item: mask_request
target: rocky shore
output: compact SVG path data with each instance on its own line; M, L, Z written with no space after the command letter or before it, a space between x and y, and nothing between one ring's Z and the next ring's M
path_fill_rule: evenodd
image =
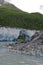
M26 42L18 42L15 44L8 44L7 46L9 49L9 51L13 51L20 54L32 55L37 56L43 56L43 31L38 31L40 32L37 32L32 36L30 41Z

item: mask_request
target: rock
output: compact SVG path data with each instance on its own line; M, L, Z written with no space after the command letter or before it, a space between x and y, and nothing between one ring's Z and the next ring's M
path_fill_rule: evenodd
M0 4L3 4L4 2L4 0L0 0Z

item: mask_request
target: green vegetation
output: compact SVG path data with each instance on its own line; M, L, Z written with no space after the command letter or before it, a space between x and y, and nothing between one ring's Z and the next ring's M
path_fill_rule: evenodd
M25 36L24 38L24 35L21 35L17 38L23 40L24 40Z
M30 13L32 14L25 12L24 12L15 7L11 6L12 5L6 6L8 5L4 6L6 5L2 6L0 6L0 26L4 26L13 27L23 28L30 29L35 29L39 30L37 29L43 30L43 15L39 13Z

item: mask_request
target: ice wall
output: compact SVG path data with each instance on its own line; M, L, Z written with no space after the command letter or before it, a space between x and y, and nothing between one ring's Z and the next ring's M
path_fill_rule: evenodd
M7 41L11 41L17 39L19 35L20 31L21 30L23 29L16 28L12 28L0 27L0 41L4 41L3 40ZM27 34L30 36L32 36L35 32L36 31L26 30L27 31L26 35Z

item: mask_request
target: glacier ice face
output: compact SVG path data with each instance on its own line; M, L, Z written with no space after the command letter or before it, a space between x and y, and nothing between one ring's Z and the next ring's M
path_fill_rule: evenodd
M19 29L13 28L9 28L1 27L0 30L0 40L7 40L11 41L12 40L17 39L17 38L19 34Z
M2 40L9 41L16 40L18 38L19 34L22 29L16 28L10 28L4 27L0 27L0 41L4 41ZM36 31L26 30L27 31L26 35L27 34L31 37L35 32Z

